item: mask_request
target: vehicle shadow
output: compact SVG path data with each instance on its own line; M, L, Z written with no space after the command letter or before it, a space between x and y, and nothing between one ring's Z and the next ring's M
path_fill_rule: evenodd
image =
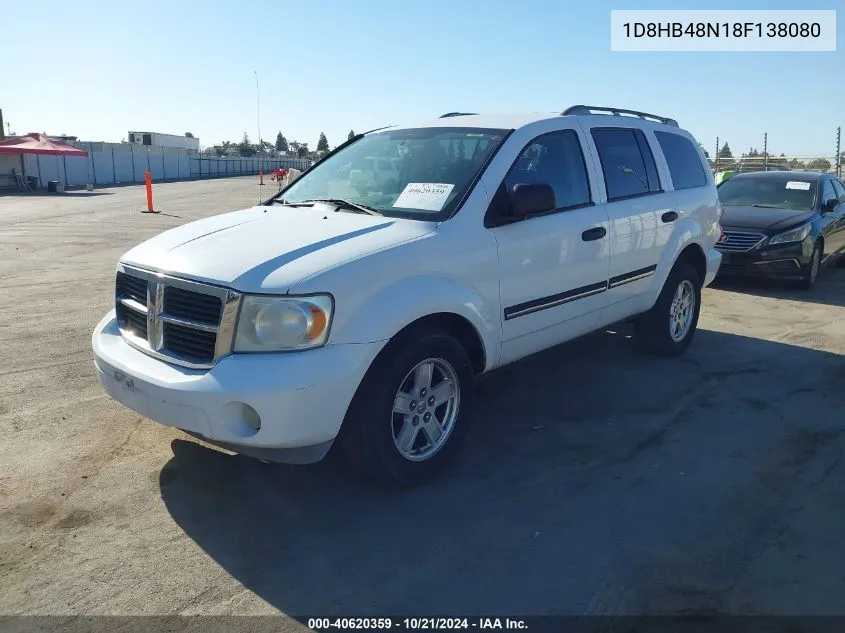
M748 564L748 552L763 549L781 533L805 492L796 474L830 450L844 450L836 425L844 406L845 358L837 354L701 329L685 357L656 360L633 351L628 328L621 326L538 354L479 380L475 421L459 459L443 478L430 485L406 491L388 489L351 474L335 455L313 466L275 465L225 453L192 441L173 440L173 456L160 473L161 496L173 519L213 560L258 597L291 617L364 615L690 613L732 608L724 587L733 587ZM820 438L812 450L798 439L809 434ZM792 587L795 602L806 598L799 587Z
M765 297L837 306L845 306L845 270L831 266L825 266L820 272L815 286L810 291L798 289L793 283L778 280L734 277L718 278L712 287L721 290Z

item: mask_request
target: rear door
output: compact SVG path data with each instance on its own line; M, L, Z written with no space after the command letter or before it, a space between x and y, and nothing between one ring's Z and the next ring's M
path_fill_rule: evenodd
M671 203L671 197L664 195L653 154L645 134L642 129L626 127L592 127L590 131L604 178L607 213L609 218L609 232L611 260L609 278L608 305L639 296L648 291L661 254L672 231L672 224L678 216Z

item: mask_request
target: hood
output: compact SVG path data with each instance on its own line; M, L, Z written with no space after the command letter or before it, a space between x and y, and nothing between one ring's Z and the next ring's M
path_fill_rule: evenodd
M201 281L221 284L246 292L287 292L292 285L314 274L373 252L424 236L434 230L436 223L341 212L335 212L333 206L319 205L312 208L307 207L261 206L207 218L169 230L133 248L120 259L123 263Z
M780 232L805 223L818 214L814 211L806 211L744 206L723 206L724 212L721 221L721 225L726 228L736 228L755 229L771 233Z

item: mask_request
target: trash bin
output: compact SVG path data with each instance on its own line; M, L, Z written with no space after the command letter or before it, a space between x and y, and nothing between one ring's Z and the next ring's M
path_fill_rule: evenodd
M62 183L59 181L48 181L48 192L57 193L63 191Z
M39 180L37 176L30 176L26 179L28 179L28 183L30 188L34 190L38 188L38 182Z

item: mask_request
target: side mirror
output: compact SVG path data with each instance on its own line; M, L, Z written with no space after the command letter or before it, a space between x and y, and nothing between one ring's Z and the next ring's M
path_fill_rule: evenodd
M826 213L831 212L837 209L841 202L836 198L830 198L825 200L821 210Z
M521 183L514 186L511 197L513 213L514 218L524 218L528 216L547 212L556 208L556 200L554 191L550 185L546 184L529 184Z

